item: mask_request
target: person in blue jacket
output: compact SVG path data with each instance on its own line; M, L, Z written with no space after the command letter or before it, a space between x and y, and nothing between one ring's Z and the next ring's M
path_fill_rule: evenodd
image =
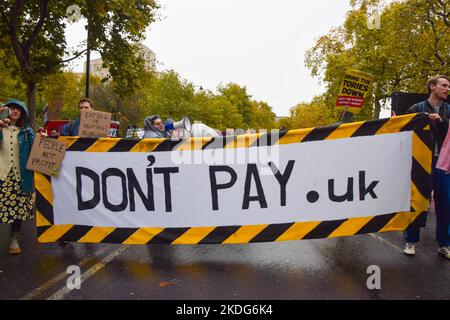
M63 136L78 136L79 132L80 123L80 119L78 116L78 118L63 126L60 135ZM79 111L86 110L94 110L93 102L88 98L84 98L79 101L78 106Z
M19 244L19 234L21 227L22 221L30 220L34 218L34 202L33 197L34 189L33 172L26 169L26 165L28 160L35 135L32 129L29 125L29 117L28 110L25 104L21 101L13 99L7 102L0 108L0 112L4 111L6 107L10 109L10 116L0 122L0 223L12 224L12 228L9 254L17 254L22 253Z

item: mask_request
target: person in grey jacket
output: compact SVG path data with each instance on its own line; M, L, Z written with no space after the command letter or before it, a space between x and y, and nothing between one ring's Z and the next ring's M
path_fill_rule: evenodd
M143 138L170 138L170 134L169 132L165 130L165 126L160 116L158 115L153 115L145 118L144 123L144 134Z

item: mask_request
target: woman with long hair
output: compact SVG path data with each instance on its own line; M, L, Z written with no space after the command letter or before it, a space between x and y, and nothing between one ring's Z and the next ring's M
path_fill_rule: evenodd
M28 160L35 135L32 129L29 125L29 118L27 106L22 102L14 99L5 103L0 109L0 113L9 107L10 113L9 117L0 121L0 223L11 224L11 237L9 251L10 254L20 254L19 237L22 221L31 220L34 216L34 202L33 198L34 188L33 173L25 168Z

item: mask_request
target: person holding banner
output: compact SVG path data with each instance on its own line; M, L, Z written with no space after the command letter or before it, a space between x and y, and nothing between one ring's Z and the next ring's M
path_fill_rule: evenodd
M62 128L60 135L63 136L78 136L80 125L80 118L76 118L78 119L73 120L69 123L64 125ZM79 111L86 110L94 110L94 106L92 101L88 98L84 98L79 101L78 106Z
M0 114L9 108L9 117L0 121L0 163L2 164L0 168L0 223L12 224L9 254L20 254L19 237L22 221L33 219L34 199L33 201L34 186L33 175L32 171L27 170L26 166L34 140L35 135L32 129L28 124L29 120L28 110L25 104L21 101L13 99L7 102L0 109Z
M443 170L437 167L438 158L443 151L442 147L449 129L450 105L446 102L450 88L450 81L448 77L440 75L430 78L427 84L428 91L430 95L428 99L409 108L407 113L416 113L423 112L428 113L431 122L432 148L432 171L430 185L434 197L436 218L436 238L439 245L438 255L442 257L450 260L450 175ZM420 226L416 224L412 224L405 234L405 239L406 243L404 253L408 255L415 255L415 244L419 242L420 238Z

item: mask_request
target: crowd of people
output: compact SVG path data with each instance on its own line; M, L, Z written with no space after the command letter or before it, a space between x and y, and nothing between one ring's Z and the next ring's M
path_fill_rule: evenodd
M11 224L11 236L9 253L13 255L21 253L19 242L19 234L22 221L33 219L34 215L34 190L33 173L25 168L35 136L33 131L29 124L28 110L24 102L16 100L10 100L0 107L0 114L8 108L10 111L5 119L0 119L0 223ZM432 172L430 182L430 189L434 198L436 217L436 238L439 246L437 255L450 260L450 136L449 131L450 105L446 102L450 88L450 79L445 76L437 76L430 79L427 84L429 95L428 99L409 108L408 113L427 113L430 121L433 150L432 159ZM163 121L159 115L152 115L144 119L144 138L168 138L173 136L173 130L167 130L166 126L173 128L173 120ZM405 239L406 243L404 253L411 256L416 254L415 244L420 241L420 228L425 226L418 224L412 224L405 232ZM55 130L50 136L78 136L81 120L77 118L64 125L59 132ZM219 136L220 132L201 123L191 125L190 136ZM92 100L85 98L79 101L78 110L94 110Z

